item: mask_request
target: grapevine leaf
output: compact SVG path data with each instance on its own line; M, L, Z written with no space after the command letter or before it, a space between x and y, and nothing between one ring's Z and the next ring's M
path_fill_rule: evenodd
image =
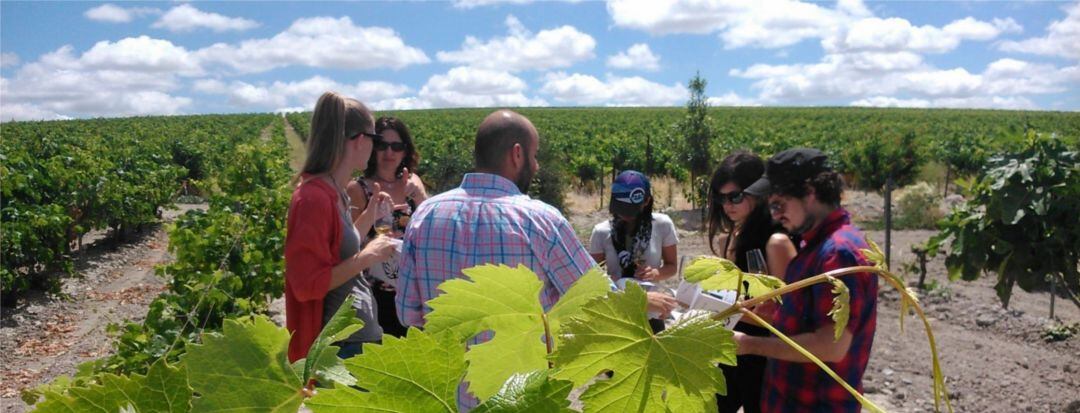
M827 277L828 282L832 285L833 301L833 307L827 314L834 322L834 340L838 341L846 327L850 317L850 290L844 282L834 277Z
M225 410L259 412L284 412L295 413L303 400L302 389L304 382L288 362L287 353L289 333L265 317L258 316L248 319L226 319L221 333L203 334L203 344L191 344L185 357L192 388L202 396L195 399L193 407L199 411Z
M544 330L544 313L539 301L539 295L543 284L533 272L523 265L513 268L503 265L483 265L462 270L468 279L455 279L444 282L438 287L445 293L427 302L433 310L426 317L426 330L433 333L448 331L455 335L469 339L485 331L495 331L494 337L489 341L471 346L465 355L469 368L466 378L473 393L483 400L495 394L506 379L516 373L543 369L547 367L545 346L542 341Z
M702 256L693 259L689 265L685 268L683 276L687 282L700 282L718 275L727 277L736 278L741 271L734 263L728 260L716 257Z
M590 386L581 396L588 412L650 412L676 408L688 411L703 411L708 404L713 402L715 393L726 394L726 385L721 371L715 367L717 362L734 366L736 346L732 338L733 333L706 316L686 318L654 336L646 318L646 294L637 285L629 285L624 292L610 293L606 299L593 300L583 307L583 314L566 321L562 331L563 343L551 356L558 369L555 378L570 380L576 386L582 386L605 371L613 371L613 377Z
M65 395L50 389L44 390L45 400L36 406L38 411L85 412L100 412L113 413L127 408L132 410L144 412L187 412L191 410L192 390L188 385L187 375L181 367L170 367L162 360L158 360L149 369L146 376L132 375L127 377L110 374L104 374L100 379L100 384L90 384L85 387L71 387Z
M570 413L568 396L573 387L569 381L552 379L547 371L536 371L526 374L515 374L505 383L498 393L476 408L473 413L545 413L549 412Z
M362 354L345 361L346 366L366 391L342 387L320 390L304 404L315 413L366 411L393 412L457 412L456 395L458 386L465 372L464 347L452 334L434 334L411 328L403 340L389 335L384 337L384 344L367 344Z
M758 274L744 273L731 261L716 257L703 256L695 259L689 264L684 272L684 278L691 282L698 282L703 290L742 290L746 288L738 285L740 274L744 284L749 286L748 294L752 297L757 297L768 293L784 285L783 281L773 276Z
M570 317L579 315L583 306L588 302L596 298L605 296L608 292L612 291L612 284L610 279L602 269L595 267L580 277L548 312L548 317L551 331L556 334L560 331L562 323ZM555 335L556 343L558 343L559 337Z
M886 265L885 254L877 244L867 236L865 240L870 249L861 249L863 256L871 263L875 266L884 269L888 269Z
M306 360L302 382L306 383L317 376L321 380L330 380L346 386L356 385L356 380L348 374L341 361L336 355L339 349L331 343L343 340L363 327L363 322L355 317L355 312L352 305L353 297L349 296L323 328L309 350Z

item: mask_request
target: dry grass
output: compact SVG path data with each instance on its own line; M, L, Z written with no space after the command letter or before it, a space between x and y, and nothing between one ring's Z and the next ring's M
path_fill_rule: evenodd
M654 211L677 210L691 210L691 205L684 195L685 184L668 177L649 178L652 186L652 193L655 202ZM589 191L580 187L572 189L566 193L566 205L569 212L575 214L587 214L599 211L606 210L610 197L610 185L606 185L603 191Z

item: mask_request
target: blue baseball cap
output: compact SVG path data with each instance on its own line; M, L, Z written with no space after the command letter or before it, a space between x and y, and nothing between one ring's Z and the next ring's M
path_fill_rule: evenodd
M630 170L626 170L619 174L612 183L611 193L610 210L614 214L626 216L636 216L642 209L646 201L651 195L651 187L648 178L641 172Z

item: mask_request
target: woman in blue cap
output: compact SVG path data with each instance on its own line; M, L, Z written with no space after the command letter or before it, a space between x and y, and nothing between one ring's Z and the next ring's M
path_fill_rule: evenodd
M613 181L609 206L612 218L595 225L589 242L589 252L597 262L606 262L607 272L615 282L622 278L631 278L638 281L657 282L675 275L677 271L677 248L678 238L674 223L667 215L652 212L653 202L649 180L644 174L630 169L619 174ZM655 331L663 330L663 320L651 319L650 323Z

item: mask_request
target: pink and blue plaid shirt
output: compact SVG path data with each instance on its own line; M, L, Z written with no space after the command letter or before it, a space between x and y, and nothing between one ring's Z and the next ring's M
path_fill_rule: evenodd
M422 327L425 323L425 315L432 310L425 303L440 294L437 288L444 281L462 276L462 269L484 264L503 264L513 267L521 263L534 271L544 284L540 299L545 310L553 306L577 279L596 264L579 240L570 224L554 207L521 193L514 183L501 176L483 173L471 173L465 175L459 187L428 199L419 206L407 227L399 263L399 274L396 299L399 320L405 325Z

